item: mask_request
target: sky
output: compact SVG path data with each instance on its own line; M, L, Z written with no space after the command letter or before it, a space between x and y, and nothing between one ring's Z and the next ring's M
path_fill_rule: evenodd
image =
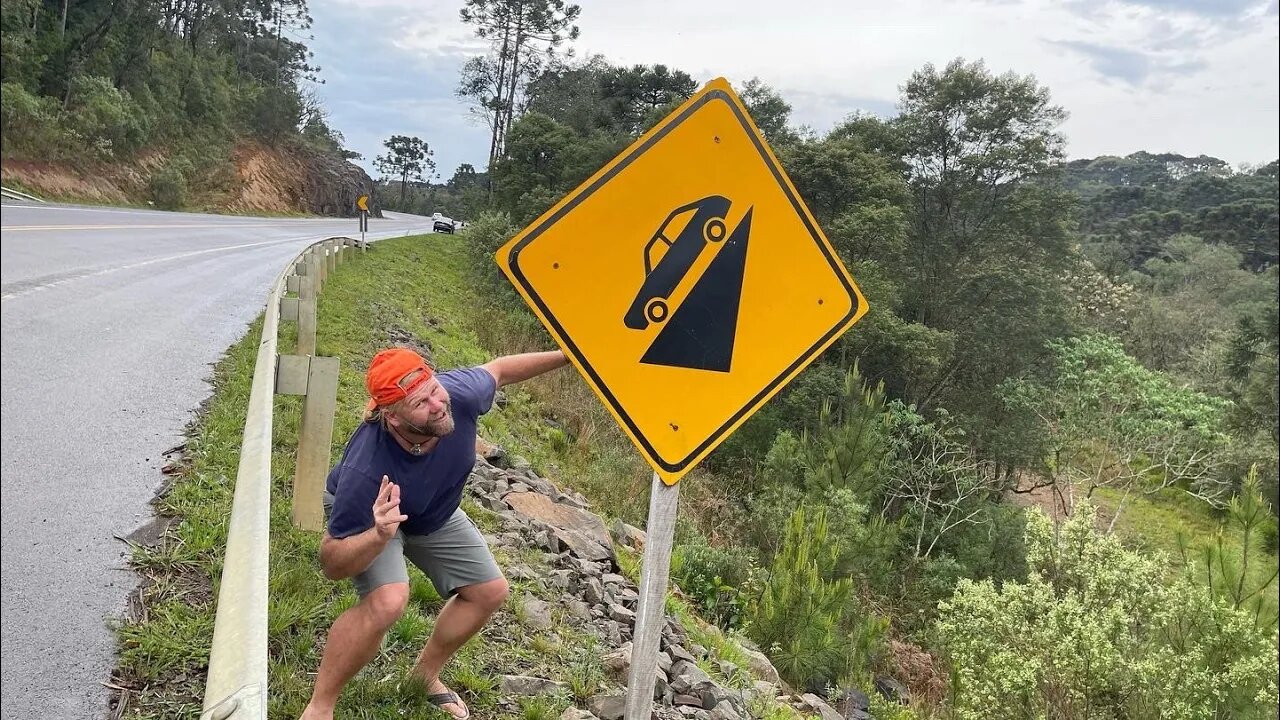
M1215 156L1236 165L1267 163L1280 155L1280 0L799 0L748 3L741 0L581 0L580 38L571 44L578 58L599 54L614 65L663 64L686 71L700 82L724 76L736 87L754 76L776 89L792 106L792 123L823 133L854 111L892 117L903 85L913 72L930 63L941 68L953 59L982 60L990 71L1033 75L1069 114L1062 126L1070 159L1146 151ZM488 155L489 129L454 92L464 61L488 49L458 17L463 0L312 0L311 46L324 83L316 89L348 147L365 157L357 162L374 176L373 160L392 134L416 135L430 143L441 181L464 162L483 170Z

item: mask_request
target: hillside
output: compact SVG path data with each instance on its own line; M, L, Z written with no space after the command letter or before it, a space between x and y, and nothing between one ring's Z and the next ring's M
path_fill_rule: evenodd
M159 151L142 152L137 159L127 163L80 163L8 158L0 160L0 182L48 200L134 206L158 205L166 208L205 212L266 215L283 214L305 214L347 217L356 215L356 199L374 186L370 177L356 164L300 146L290 149L273 149L248 139L231 149L227 157L206 162L199 170L184 160L172 161ZM177 181L172 169L175 165L187 168L181 175L184 181ZM381 210L375 200L370 206L375 217L379 217Z
M325 109L312 89L320 78L304 39L311 21L304 0L289 0L267 4L190 2L179 5L118 3L101 0L59 4L30 0L6 0L0 7L3 62L0 66L0 165L5 183L34 194L64 200L127 204L219 212L354 215L357 195L374 190L371 178L350 160L357 155L343 148L343 136L329 126Z

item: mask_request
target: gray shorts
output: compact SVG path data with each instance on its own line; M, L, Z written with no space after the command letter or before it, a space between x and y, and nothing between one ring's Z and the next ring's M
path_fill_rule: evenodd
M452 596L459 588L500 578L502 574L482 535L462 509L458 508L441 528L427 535L413 535L398 531L366 570L353 578L358 593L361 598L382 585L409 582L406 557L430 579L439 594L446 599ZM332 507L333 496L325 491L324 502L326 518Z

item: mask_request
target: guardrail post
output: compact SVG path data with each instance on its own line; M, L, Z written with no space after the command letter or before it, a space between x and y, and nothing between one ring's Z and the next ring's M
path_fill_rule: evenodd
M324 246L327 259L327 272L335 272L337 265L337 255L336 246L333 241L328 241Z
M298 326L297 351L298 355L311 356L316 355L317 329L317 298L315 292L308 292L298 297L297 314ZM304 278L304 288L309 289L312 284L310 278Z
M305 530L318 531L323 530L322 492L330 466L332 439L336 402L339 362L338 358L294 355L280 355L277 373L276 393L305 396L299 439L293 489L293 508L292 517L294 525Z
M323 250L316 246L308 253L307 261L310 269L308 274L315 278L315 293L321 292L326 275L326 264L323 257Z

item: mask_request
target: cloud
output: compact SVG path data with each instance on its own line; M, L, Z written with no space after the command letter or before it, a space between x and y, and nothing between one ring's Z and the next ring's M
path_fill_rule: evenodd
M632 3L582 3L581 37L574 45L580 58L597 52L616 65L663 63L690 73L701 83L722 75L738 86L755 75L773 87L793 106L792 122L824 133L855 110L891 117L903 83L927 62L941 67L954 58L982 59L992 71L1034 75L1071 114L1063 128L1071 157L1129 153L1140 149L1214 155L1232 162L1271 160L1280 152L1275 126L1280 123L1277 0L904 0L875 4L830 0L805 0L780 13L776 7L731 0L647 0L642 12ZM463 2L423 3L418 0L331 0L313 6L316 58L328 83L319 89L332 112L331 121L371 168L383 140L395 133L417 135L431 142L441 175L447 177L461 161L484 167L490 134L454 93L463 62L486 49L457 15Z
M1102 76L1120 80L1132 86L1144 85L1154 76L1161 78L1171 75L1192 75L1206 68L1206 63L1197 59L1183 60L1167 60L1156 55L1117 47L1110 47L1082 41L1048 41L1051 45L1068 49L1087 58L1092 68Z

